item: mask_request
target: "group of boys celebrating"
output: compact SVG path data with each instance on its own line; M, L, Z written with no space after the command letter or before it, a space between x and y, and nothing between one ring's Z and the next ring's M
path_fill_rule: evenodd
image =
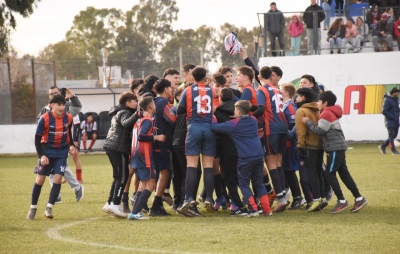
M133 80L131 91L121 94L118 105L110 110L111 124L104 146L113 168L113 180L108 199L103 208L103 212L133 220L149 219L144 213L150 216L170 216L163 206L164 200L179 214L189 217L202 216L196 201L200 179L203 173L204 188L198 200L203 202L205 210L210 212L229 208L232 216L267 216L290 209L301 209L304 205L307 212L320 211L326 207L330 198L326 193L335 194L339 200L331 212L338 213L349 207L336 177L337 171L346 187L354 194L355 202L351 212L356 212L363 208L368 202L360 193L346 166L345 154L346 144L339 120L343 110L336 104L336 96L330 91L320 93L318 85L311 75L303 75L298 91L292 84L278 84L283 74L278 66L264 66L258 71L242 48L239 52L247 65L237 68L236 79L239 90L231 88L233 69L224 66L209 78L204 67L189 64L184 66L183 73L184 83L179 84L180 72L174 69L167 69L161 79L151 74L143 80ZM131 199L133 206L130 210L128 194L133 174L134 178L134 195ZM149 197L155 190L155 196L150 210L147 205ZM169 193L171 178L173 183L174 195L173 200ZM327 155L327 164L322 163L324 150ZM256 88L252 83L254 78L260 85ZM46 147L46 139L41 138L41 145ZM65 133L64 143L68 141L68 132ZM44 153L37 147L39 157ZM293 198L290 206L289 197L291 192ZM43 128L39 122L38 134ZM296 172L300 172L300 185ZM51 101L57 105L63 102ZM243 197L239 195L238 186ZM272 206L276 198L276 206Z

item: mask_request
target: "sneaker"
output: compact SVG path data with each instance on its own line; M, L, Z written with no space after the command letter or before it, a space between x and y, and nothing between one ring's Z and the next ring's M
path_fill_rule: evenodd
M162 201L167 203L170 207L171 206L173 205L173 200L170 194L168 193L164 193L162 197Z
M232 201L230 208L231 213L232 211L236 211L238 208L238 206Z
M325 198L328 203L332 198L334 193L334 191L332 189L332 188L325 194Z
M107 201L106 204L103 206L102 211L108 214L110 214L109 210L109 206L110 206Z
M259 217L260 213L259 215L258 211L250 213L249 212L246 216L246 217L251 218L255 217Z
M53 219L52 208L50 207L46 207L44 214L44 217L49 219Z
M396 155L400 154L397 150L393 150L392 153L392 155Z
M120 204L120 210L122 210L125 214L129 214L131 211L128 204L128 201L122 201Z
M84 196L84 187L81 185L79 190L75 191L76 202L77 201L78 203Z
M134 205L136 200L136 195L134 195L130 198L129 199L133 208Z
M290 198L291 192L290 188L286 188L288 189L285 189L286 193L285 195L285 199L286 203L289 203L290 205Z
M308 202L310 203L307 203L305 209L304 207L304 211L307 211L307 213L310 208L312 204L312 202Z
M338 199L336 206L331 210L331 213L338 213L348 208L349 206L348 202L346 201L345 203L341 203Z
M385 152L386 149L387 148L382 145L381 145L379 146L378 147L378 148L381 152L382 154L386 154L386 150Z
M166 211L164 207L161 206L158 210L158 216L171 216L171 214ZM149 214L150 217L151 215L151 210L153 209L150 209Z
M173 206L172 204L172 208L175 212L179 207L179 204L174 202Z
M57 198L55 202L57 204L61 204L62 202L61 196L57 197Z
M129 220L148 220L149 218L143 215L144 214L140 212L136 214L130 213L127 218Z
M354 207L349 211L351 212L357 212L362 209L362 208L368 204L368 201L364 198L363 197L361 201L355 201Z
M214 211L213 207L212 202L211 200L207 198L204 203L204 208L205 208L207 212L212 212Z
M148 216L154 217L161 216L160 212L161 214L160 208L151 208L149 211Z
M30 209L27 215L26 219L29 220L34 220L36 214L37 208L30 208Z
M304 198L300 199L295 199L292 204L288 209L291 210L300 209L306 202Z
M144 213L148 214L150 210L147 204L146 203L145 207L143 207L141 212Z
M260 214L260 216L269 217L273 215L272 211L271 211L267 213L263 212Z
M120 205L115 205L112 203L111 203L108 208L109 213L118 217L125 218L127 217L127 213L126 215L122 210L121 212Z
M214 210L217 211L218 211L220 207L224 205L226 206L226 198L224 197L220 197L222 198L217 198L215 201L215 203L213 207Z
M93 150L94 149L90 148L89 147L88 152L93 152Z
M270 206L271 208L273 204L277 197L275 191L273 190L272 192L267 194L268 196Z
M286 202L278 202L274 210L273 211L274 213L283 212L286 208Z
M323 210L328 204L328 200L327 202L326 198L322 198L320 202L320 210Z
M182 205L177 210L178 213L183 214L184 211L188 210L188 208L196 204L196 203L192 198L188 198L190 199L184 201Z
M247 216L248 214L248 212L246 208L240 208L242 209L238 209L235 211L231 211L230 216Z
M200 217L204 215L198 210L198 209L197 205L195 205L190 207L189 207L187 211L188 212L193 215L196 216Z
M311 205L307 211L308 212L319 211L321 210L320 206L321 206L323 202L322 199L318 199L320 200L313 200L315 201L311 202Z
M85 154L89 152L88 151L87 149L84 149L84 152Z

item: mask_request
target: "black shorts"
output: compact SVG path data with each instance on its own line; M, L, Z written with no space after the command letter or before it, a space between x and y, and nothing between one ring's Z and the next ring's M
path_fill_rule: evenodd
M265 155L271 155L284 154L286 149L287 134L285 133L280 133L276 134L271 134L265 137Z
M156 171L158 172L162 170L170 170L171 166L171 152L169 151L153 151L153 158Z
M88 139L93 139L93 134L95 134L95 132L85 132L87 136Z

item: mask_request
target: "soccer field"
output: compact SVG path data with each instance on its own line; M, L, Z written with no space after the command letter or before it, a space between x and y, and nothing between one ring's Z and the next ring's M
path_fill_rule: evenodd
M398 253L400 249L400 156L382 155L375 144L353 144L347 153L348 166L362 194L370 203L358 213L350 213L350 208L336 215L329 212L336 203L336 196L332 199L327 208L320 212L308 213L301 211L286 211L269 217L249 218L230 217L227 211L208 213L200 206L203 217L189 218L177 215L165 204L168 212L173 213L172 217L154 218L144 221L130 221L109 216L101 210L107 199L112 177L112 170L106 154L81 155L85 195L81 202L76 202L74 192L66 183L61 188L63 203L53 207L54 220L47 220L42 217L51 187L47 180L42 190L38 205L38 213L34 222L24 219L30 207L30 196L35 177L33 169L37 160L37 156L0 156L1 207L0 218L0 253L55 253L59 252L88 253L239 253ZM342 185L344 195L352 205L354 201L350 192ZM72 159L69 161L75 171Z

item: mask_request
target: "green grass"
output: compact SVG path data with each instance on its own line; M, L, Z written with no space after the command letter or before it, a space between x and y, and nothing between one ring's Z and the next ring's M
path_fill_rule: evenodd
M36 162L36 156L0 156L0 199L1 203L0 220L0 253L55 253L59 252L100 253L120 252L141 253L368 253L397 253L400 248L400 156L380 155L376 144L357 144L347 151L348 166L361 192L370 202L360 213L351 214L350 209L338 214L329 214L335 202L335 197L324 211L316 213L306 213L302 211L286 211L268 218L230 218L227 212L205 213L203 218L188 218L176 215L166 218L152 218L147 221L131 221L111 217L103 213L101 209L107 199L112 176L110 164L106 155L81 155L85 192L84 199L80 202L75 201L73 192L66 183L62 187L63 203L54 207L53 211L55 219L46 221L42 216L50 189L47 181L42 191L38 206L38 213L34 221L27 221L25 217L29 208L31 191L34 181L33 168ZM345 197L353 204L351 193L342 185Z

